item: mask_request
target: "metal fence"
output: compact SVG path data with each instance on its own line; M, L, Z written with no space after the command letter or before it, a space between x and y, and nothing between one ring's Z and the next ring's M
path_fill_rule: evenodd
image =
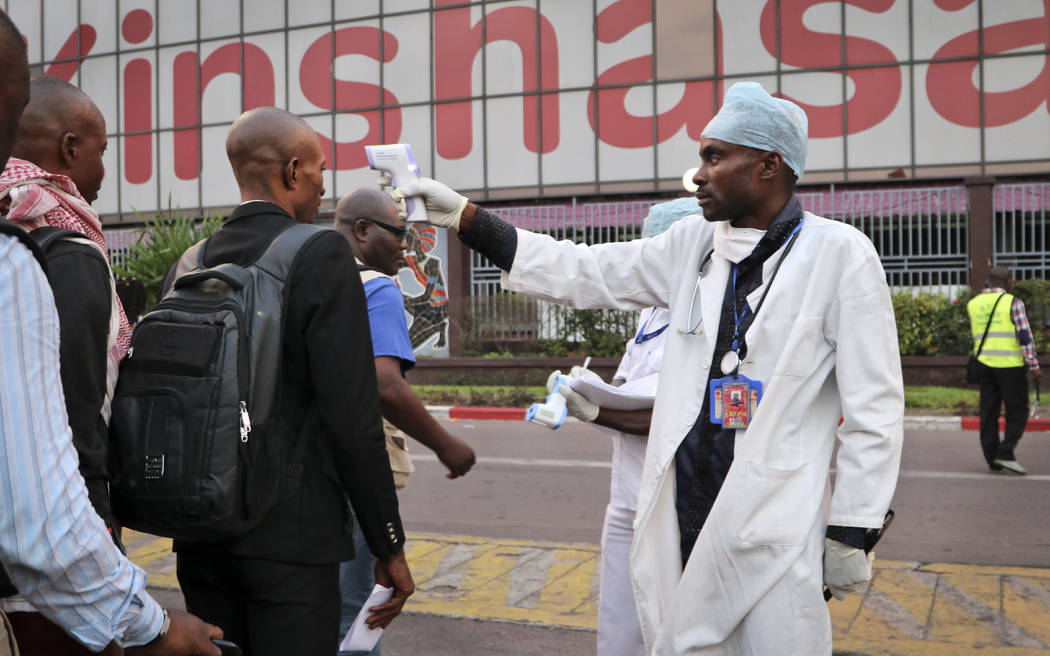
M477 340L494 341L526 341L540 339L582 340L582 334L568 335L565 328L570 310L560 305L504 292L500 286L500 270L479 254L471 252L470 337ZM640 235L642 222L652 204L666 199L640 201L588 203L498 208L498 215L516 227L548 234L556 239L591 244L627 241ZM610 311L603 314L602 321L607 330L627 334L634 330L635 313Z
M137 243L142 233L141 229L137 228L125 228L121 229L106 229L104 233L106 241L106 246L110 257L111 265L117 267L123 264L125 257L129 251L130 247Z
M1050 183L1025 183L1021 184L1000 184L994 188L993 265L1009 267L1018 279L1045 278L1050 270L1050 235L1046 224L1050 218Z

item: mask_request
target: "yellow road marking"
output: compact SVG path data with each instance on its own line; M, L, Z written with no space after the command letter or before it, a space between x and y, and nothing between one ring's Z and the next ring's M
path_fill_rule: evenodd
M1050 569L919 563L900 561L875 561L875 576L867 593L849 595L844 601L832 601L829 607L836 650L885 654L889 656L952 656L977 650L984 656L1034 656L1050 654ZM405 550L418 589L405 607L412 612L588 629L596 628L600 553L598 545L419 533L409 534ZM177 588L170 540L125 530L125 540L131 559L148 571L150 585Z
M1031 585L1035 585L1031 580L1015 582L1007 579L1002 586L1002 605L1005 616L1031 636L1039 640L1045 644L1050 646L1050 608L1025 590L1023 583L1027 582ZM1044 596L1050 597L1050 592Z
M1000 638L992 628L997 619L999 604L999 592L1000 586L998 577L982 576L967 577L959 574L942 576L938 582L937 593L932 612L931 623L936 639L959 643L997 645ZM968 594L983 605L988 607L987 613L975 616L956 603L945 593L946 585L950 585Z

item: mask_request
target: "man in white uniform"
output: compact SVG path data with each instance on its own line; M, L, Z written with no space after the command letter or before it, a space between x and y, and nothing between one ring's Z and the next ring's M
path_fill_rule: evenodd
M601 406L563 384L558 390L566 397L568 412L577 419L609 429L613 445L610 485L610 499L606 511L601 542L601 567L597 640L597 656L642 656L646 653L633 594L629 568L629 555L634 533L633 527L652 413L651 409L626 411ZM624 354L611 384L640 395L653 396L656 392L670 318L666 308L650 307L640 312L637 335L627 342ZM694 198L682 198L653 205L643 223L641 238L655 237L681 218L701 214ZM570 377L598 377L594 373L579 366L571 368ZM548 382L548 391L552 391L560 371L555 371Z
M806 113L792 102L771 97L756 83L737 83L726 94L722 108L702 132L696 195L707 221L681 221L657 238L587 247L516 229L441 184L426 178L399 193L424 196L430 223L458 231L460 240L500 266L505 288L582 308L668 307L671 317L639 496L630 566L645 645L656 655L701 654L750 655L831 653L831 625L820 582L840 598L871 577L871 561L863 550L865 531L881 527L895 488L902 442L903 390L895 322L884 272L871 242L855 228L804 212L793 191L804 170L807 135ZM833 463L837 472L833 489L828 478Z

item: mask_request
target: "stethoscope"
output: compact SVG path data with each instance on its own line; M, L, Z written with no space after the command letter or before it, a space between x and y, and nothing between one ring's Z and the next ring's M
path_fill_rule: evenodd
M686 325L689 329L681 332L687 335L695 335L702 321L702 315L694 325L692 319L697 296L700 290L701 283L704 277L705 269L712 259L714 250L712 247L702 260L699 269L698 277L692 295ZM752 316L757 316L758 311L764 303L774 280L785 258L792 248L805 220L801 220L787 238L787 244L783 252L779 257ZM734 345L739 345L738 331L741 317L734 306L734 319L736 325L734 339ZM733 263L732 278L735 289L736 269L736 263ZM736 354L736 350L730 352Z
M707 253L701 262L697 279L692 295L686 326L687 330L679 332L686 335L695 335L702 321L702 315L695 325L692 321L693 313L693 309L696 304L696 298L699 293L701 284L705 274L705 269L710 262L714 252L713 247ZM692 328L687 327L692 326Z

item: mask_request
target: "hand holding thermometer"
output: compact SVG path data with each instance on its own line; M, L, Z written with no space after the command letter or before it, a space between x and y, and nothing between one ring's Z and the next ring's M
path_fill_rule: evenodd
M420 171L409 144L390 144L382 145L365 146L366 153L370 168L390 175L392 185L396 188L404 187L417 182L420 175ZM425 222L427 217L424 204L420 197L407 197L405 201L408 221Z
M544 403L534 403L527 410L525 420L544 426L553 430L559 428L563 423L567 414L566 399L558 390L561 385L570 385L570 378L559 374L551 392ZM582 367L586 369L589 365L591 358L587 356Z

